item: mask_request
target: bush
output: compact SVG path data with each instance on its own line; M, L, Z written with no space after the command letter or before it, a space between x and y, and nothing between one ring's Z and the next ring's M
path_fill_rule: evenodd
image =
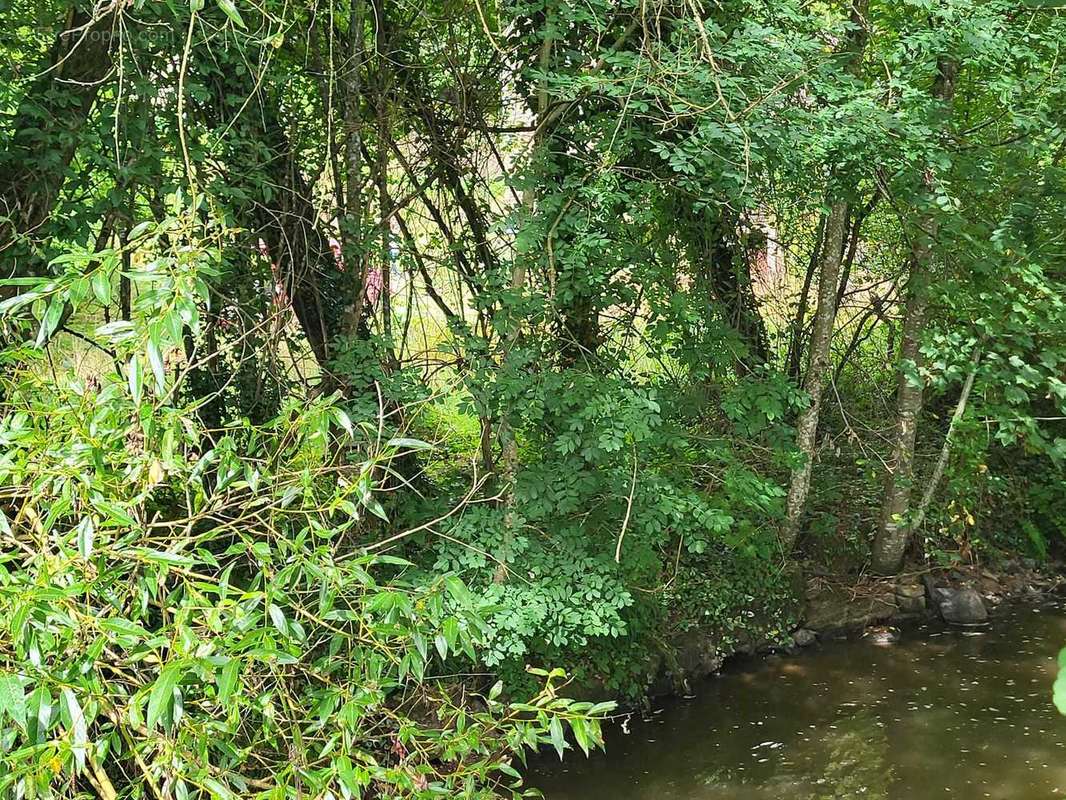
M384 511L374 492L396 454L425 446L414 439L379 441L377 426L354 420L329 397L284 400L274 420L207 430L192 406L173 406L181 330L159 322L172 312L197 336L196 302L181 293L199 286L195 258L161 259L151 281L156 289L128 323L99 332L115 353L115 370L79 379L72 369L51 374L40 351L26 346L5 350L0 423L0 675L0 796L23 797L265 797L490 797L521 790L512 760L545 743L565 749L564 729L585 750L600 743L599 719L610 706L573 703L556 695L562 672L534 671L540 689L529 703L502 701L502 684L465 686L433 675L454 672L444 664L473 662L489 631L479 604L454 574L422 579L381 544ZM50 309L95 302L77 283L94 279L84 263L61 278L31 287L29 300Z

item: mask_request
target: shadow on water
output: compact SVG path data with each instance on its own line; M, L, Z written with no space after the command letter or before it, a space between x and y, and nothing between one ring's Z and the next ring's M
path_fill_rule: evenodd
M1057 653L1066 642L1066 608L1062 604L1005 609L986 630L969 631L920 628L905 632L899 644L881 648L862 640L823 644L797 657L753 663L701 684L694 700L670 704L649 722L632 721L629 735L616 728L607 734L608 752L588 759L572 753L562 765L539 761L530 780L551 800L823 800L853 798L868 800L923 800L946 797L1009 800L1066 797L1066 722L1050 703Z

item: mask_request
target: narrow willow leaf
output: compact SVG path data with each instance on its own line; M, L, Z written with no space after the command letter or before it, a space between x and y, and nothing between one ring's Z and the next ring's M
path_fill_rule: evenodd
M157 394L163 394L165 387L165 368L159 340L159 333L157 329L150 333L147 345L147 355L155 378L156 390Z
M128 639L139 640L148 638L152 635L145 628L131 621L121 618L117 618L102 619L99 623L100 628L107 631Z
M174 699L174 689L182 678L184 667L182 663L172 663L163 668L149 695L146 724L149 730L153 729L165 713L170 710Z
M355 438L354 428L351 420L348 414L341 409L334 409L333 414L338 423L345 429L351 439Z
M63 314L65 303L57 297L51 300L43 317L35 345L35 347L40 348L48 341L58 326Z
M458 620L453 617L449 617L444 622L442 629L442 634L447 642L451 650L455 650L459 635L460 630Z
M143 221L132 228L129 233L127 238L130 240L136 239L148 232L155 225L155 221ZM201 4L202 6L202 0L200 0Z
M88 730L84 713L76 697L71 689L65 687L62 691L65 710L69 718L70 732L72 743L72 750L79 770L84 770L88 748Z
M589 739L586 724L584 719L578 717L570 720L570 724L575 740L586 756L589 756Z
M130 393L134 401L139 404L141 402L143 391L143 377L141 363L138 355L133 355L130 360L127 371L127 375Z
M475 600L472 594L461 579L454 575L449 575L444 578L444 582L448 592L456 603L465 608L471 608L476 605Z
M367 496L363 498L363 504L376 516L386 522L389 522L388 516L380 502L369 493Z
M223 784L217 780L212 778L205 778L202 785L209 790L212 796L220 800L236 800L236 796Z
M30 742L38 744L48 739L48 732L53 720L53 708L51 694L45 686L39 686L30 696L27 720L27 732Z
M563 727L559 717L553 716L549 724L549 734L552 745L556 750L561 761L563 757L566 745Z
M234 658L229 661L219 674L216 680L218 691L218 701L223 707L228 706L234 695L239 675L240 666L240 662Z
M268 613L276 629L284 636L288 636L288 627L286 618L283 610L275 604L271 603L268 607Z
M234 24L241 28L247 28L242 17L232 0L218 0L218 6Z
M79 523L77 530L77 545L79 553L83 559L89 560L92 555L94 547L95 530L91 517L84 517Z
M433 449L433 445L421 440L410 438L401 438L390 439L386 444L390 447L400 449L423 450L429 450Z
M101 305L109 305L111 300L111 284L110 275L103 269L98 269L93 275L91 281L91 285L94 296Z
M19 678L13 674L0 672L0 720L2 720L5 714L9 717L19 726L24 726L26 718L26 705L24 692Z
M177 553L156 550L148 548L133 548L132 551L149 561L170 565L186 567L190 567L194 565L194 559L188 556Z
M184 714L183 695L179 686L175 686L172 692L171 716L172 722L175 727L179 724Z

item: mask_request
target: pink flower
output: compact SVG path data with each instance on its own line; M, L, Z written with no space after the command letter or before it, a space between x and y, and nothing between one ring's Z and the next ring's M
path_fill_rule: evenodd
M334 258L337 267L341 272L345 271L345 265L342 252L341 243L336 238L331 236L328 240L329 246Z

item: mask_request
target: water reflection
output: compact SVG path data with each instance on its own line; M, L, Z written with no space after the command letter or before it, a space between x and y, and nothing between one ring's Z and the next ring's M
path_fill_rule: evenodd
M702 685L695 700L671 705L649 722L633 722L629 736L616 731L608 735L608 754L587 760L571 756L563 766L544 764L532 779L549 800L760 800L787 798L802 800L969 798L1012 800L1066 796L1066 723L1049 703L1057 651L1066 640L1066 612L1060 606L1018 607L999 616L988 631L911 630L893 647L877 647L862 641L826 645L792 660L779 659L755 664Z

